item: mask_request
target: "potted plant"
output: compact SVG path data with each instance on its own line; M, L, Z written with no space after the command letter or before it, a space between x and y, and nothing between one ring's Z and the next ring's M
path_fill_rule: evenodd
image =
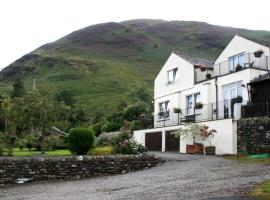
M197 102L196 104L195 102L195 109L202 109L203 108L203 104L201 102Z
M211 74L207 73L206 75L206 79L211 79Z
M261 56L264 52L262 49L260 49L254 52L254 56L260 58Z
M235 71L239 71L244 68L239 64L237 64L236 68L235 66Z
M186 145L186 153L191 154L197 154L195 153L202 154L203 152L203 145L199 143L196 143L196 138L199 138L200 134L200 131L201 125L195 124L187 124L174 133L176 137L180 138L180 140L183 139L190 137L192 137L193 141L193 144L189 145Z
M177 113L178 117L178 123L179 125L180 115L182 112L181 108L173 108L174 113Z
M242 95L241 97L240 95L232 99L232 104L238 103L242 103L243 101Z
M208 126L204 125L200 128L200 136L202 139L203 140L208 140L209 142L209 146L206 146L205 149L205 154L208 155L215 155L216 146L212 146L211 142L217 132L215 129L210 129Z

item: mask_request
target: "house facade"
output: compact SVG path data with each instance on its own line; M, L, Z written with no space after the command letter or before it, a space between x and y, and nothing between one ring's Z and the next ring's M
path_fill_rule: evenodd
M154 84L154 129L140 130L134 132L134 139L146 146L149 150L186 152L186 144L192 144L192 138L186 138L182 140L177 139L170 133L189 123L203 123L214 129L218 132L213 140L213 145L215 145L217 154L237 154L237 135L236 133L237 125L236 121L241 117L241 106L247 104L250 100L249 83L258 77L267 74L270 69L270 47L239 36L235 36L215 61L205 59L183 54L175 51L171 54L159 73L156 78ZM197 141L206 145L205 141ZM181 113L178 112L181 108Z

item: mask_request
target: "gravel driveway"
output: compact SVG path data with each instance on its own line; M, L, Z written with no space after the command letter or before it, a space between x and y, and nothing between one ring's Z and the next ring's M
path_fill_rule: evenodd
M80 180L76 181L41 183L34 183L6 188L0 188L0 199L7 200L66 200L70 199L75 200L124 200L142 200L182 200L196 199L205 200L246 200L251 199L242 195L248 190L246 189L257 183L270 179L270 165L239 164L237 161L232 161L217 157L210 157L194 155L184 155L176 153L160 153L156 156L161 156L169 161L160 166L150 169L127 174Z

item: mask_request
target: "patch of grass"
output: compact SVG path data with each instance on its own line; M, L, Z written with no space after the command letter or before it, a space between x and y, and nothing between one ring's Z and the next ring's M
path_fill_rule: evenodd
M29 151L29 150L25 148L22 150L21 150L18 148L14 148L13 151L13 156L16 157L32 156L41 155L41 152L39 151L33 150ZM45 155L48 156L66 156L71 155L71 154L69 150L55 150L51 151L46 151ZM7 152L5 152L4 155L7 155Z
M238 161L242 163L257 164L270 164L270 158L252 158L245 156L239 156L229 155L227 156L222 156L225 158L230 160L234 160Z
M269 200L270 198L270 181L268 181L256 187L251 191L250 195L256 198L256 199L265 200Z

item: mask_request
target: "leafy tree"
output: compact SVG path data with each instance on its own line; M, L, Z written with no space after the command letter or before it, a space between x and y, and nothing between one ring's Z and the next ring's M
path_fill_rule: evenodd
M23 97L21 96L25 95L26 91L25 93L24 81L23 83L22 79L18 78L19 79L16 79L13 85L12 97Z
M135 102L139 101L144 102L148 104L151 104L153 99L153 98L150 91L145 87L143 86L139 86L141 87L138 87L132 90L128 95L131 99L134 103Z
M8 127L10 123L11 120L12 104L11 98L8 96L3 96L1 102L0 107L1 105L1 113L3 118L4 118L5 134L8 134Z
M144 114L149 113L150 109L150 106L143 102L138 102L136 103L135 103L129 106L125 109L124 118L125 119L129 121L133 121L140 118L141 115Z
M18 98L16 103L18 116L18 123L24 127L24 129L30 129L32 133L34 129L40 136L40 142L42 154L46 153L45 152L45 139L47 135L46 131L49 127L54 125L55 122L59 121L63 121L68 119L70 107L65 105L65 103L56 101L49 96L41 94L37 91L35 91L19 99Z
M54 97L56 101L57 100L59 102L63 101L67 106L74 106L74 105L76 102L75 98L74 100L74 96L73 92L72 92L68 90L62 90L58 92L57 92Z

